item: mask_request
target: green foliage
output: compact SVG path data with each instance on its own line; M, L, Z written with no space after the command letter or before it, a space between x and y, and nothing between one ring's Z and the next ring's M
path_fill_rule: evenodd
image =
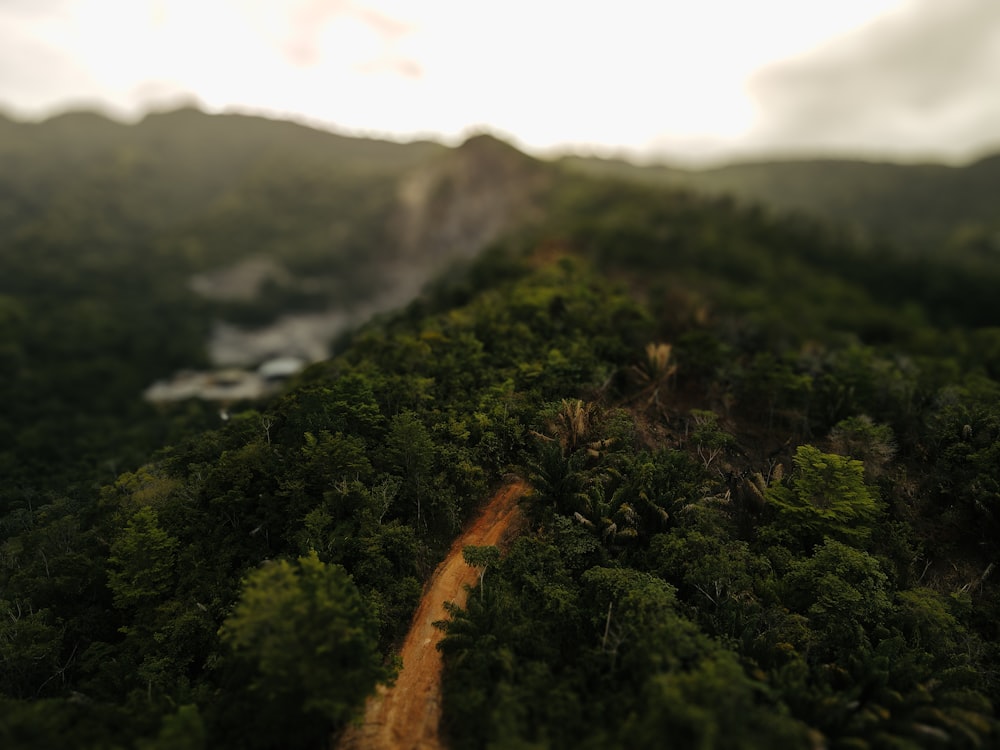
M870 634L881 624L891 607L888 579L875 557L832 539L828 539L815 549L811 557L794 562L782 585L786 592L784 599L790 608L807 616L817 639L813 648L819 658L828 653L840 658L863 649L869 645Z
M468 545L463 548L462 553L464 561L469 565L479 569L479 579L480 595L485 597L485 590L484 581L486 572L490 566L494 565L500 560L500 553L497 547L493 546L482 546Z
M661 673L650 680L622 730L622 747L649 748L660 746L664 738L669 737L671 745L687 748L732 748L807 747L809 738L806 727L775 707L765 686L748 678L732 653L722 652L702 661L691 671Z
M149 505L139 509L127 522L121 536L112 544L109 557L109 586L114 595L115 606L120 608L145 606L165 596L173 582L178 542L160 527L156 512Z
M343 726L378 682L391 677L376 649L375 625L349 575L340 566L324 564L314 552L292 563L282 560L267 563L246 577L238 604L221 628L222 641L231 647L237 659L251 666L251 678L243 693L249 713L264 714L254 724L269 724L267 735L277 739L287 732L292 737L302 736L304 723L313 732Z
M942 509L941 522L952 535L987 544L994 544L1000 527L1000 483L995 470L1000 460L1000 411L996 407L995 393L978 394L956 389L947 389L938 394L936 407L929 418L929 441L936 459L934 477L937 487L936 505Z
M138 750L203 750L206 746L206 738L203 723L196 706L192 705L184 705L179 707L176 713L165 717L161 728L154 740L141 740L137 746Z
M689 602L692 617L710 632L729 637L739 637L751 620L759 614L760 606L759 598L773 572L766 559L753 553L746 541L721 538L698 529L678 529L654 537L650 546L649 564L661 577L677 586L685 601Z
M711 411L695 409L691 411L691 416L694 422L694 427L691 434L690 439L706 469L710 467L712 463L722 456L728 448L734 445L735 441L732 435L724 431L718 424L718 415Z
M490 596L471 599L467 611L453 610L442 645L449 676L445 684L446 716L451 716L452 736L459 747L481 746L491 742L510 745L539 743L552 747L644 747L657 745L663 736L675 737L684 747L762 745L768 742L803 744L806 727L790 718L763 684L748 677L733 655L699 633L696 627L677 613L673 588L656 577L634 569L593 567L578 577L569 576L558 548L521 538L501 566ZM739 735L728 732L735 720L741 729Z
M828 537L861 546L871 534L873 524L880 512L880 505L864 482L863 463L834 454L825 454L813 446L803 445L797 448L794 458L795 470L787 482L770 488L766 496L777 512L776 525L806 549Z
M915 588L897 592L895 615L898 626L906 637L909 644L916 650L921 649L942 654L953 652L962 639L968 637L967 632L952 612L948 601L940 594L927 588Z
M0 666L0 694L11 698L26 699L34 698L46 692L45 688L60 674L60 655L62 644L63 631L54 620L51 612L47 610L34 610L29 602L0 600Z
M289 747L323 745L388 671L426 580L480 501L510 472L530 480L526 525L503 557L493 547L466 550L481 574L479 592L445 621L445 721L454 747L604 748L658 746L986 747L996 743L1000 607L992 557L998 530L997 265L984 215L927 255L855 242L847 232L718 198L583 179L517 157L487 183L538 202L537 219L428 289L409 306L337 339L338 357L310 367L270 402L228 405L228 421L200 403L155 408L139 400L142 387L176 368L205 365L204 343L214 319L256 322L338 301L365 301L409 246L393 233L404 224L438 238L461 226L462 252L476 250L455 174L433 192L422 220L393 205L403 167L418 167L441 147L355 142L283 124L182 112L150 118L133 129L80 115L14 130L0 141L0 240L0 397L3 401L0 506L0 743L5 747ZM191 275L237 263L251 253L282 267L253 301L197 299L189 289ZM479 142L464 165L477 180L501 150ZM913 221L902 214L863 221L898 227Z
M403 483L401 491L402 497L411 504L414 510L414 527L419 528L427 525L425 508L430 499L431 473L434 462L434 444L426 428L412 411L404 411L392 419L385 444L385 460L388 468L402 477Z
M837 423L831 431L829 441L832 452L859 460L864 464L866 477L871 481L883 476L896 451L895 439L891 428L887 425L876 425L870 417L862 416L852 417Z
M93 706L67 698L47 698L31 702L0 699L0 743L6 748L25 750L64 746L70 738L75 747L97 750L115 750L132 746L132 738L140 731L153 729L141 720L137 721L136 713L122 707Z

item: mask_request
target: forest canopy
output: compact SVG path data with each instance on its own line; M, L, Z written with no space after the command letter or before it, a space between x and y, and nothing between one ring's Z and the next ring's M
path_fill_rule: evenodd
M527 482L521 531L510 544L464 548L480 582L443 625L443 729L450 747L642 748L661 747L985 748L997 743L1000 595L995 578L1000 499L1000 261L992 251L908 245L905 233L866 242L830 224L727 198L541 164L489 138L452 151L432 145L334 141L282 124L204 116L188 110L128 128L80 115L35 126L4 123L32 149L5 151L0 189L15 198L0 219L0 363L4 364L0 508L0 738L3 747L312 747L330 742L399 668L396 657L427 578L482 502L513 475ZM362 296L434 244L451 243L453 262L407 304L339 335L332 351L265 399L149 404L142 388L174 369L207 367L213 320L265 320L326 305L333 290L300 284L316 273ZM191 276L254 254L273 259L298 280L239 304L201 298L190 287Z

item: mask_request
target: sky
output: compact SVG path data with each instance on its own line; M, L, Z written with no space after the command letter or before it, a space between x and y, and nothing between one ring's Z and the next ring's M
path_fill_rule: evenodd
M0 0L0 109L19 119L36 119L69 109L96 108L121 119L137 119L146 112L194 102L209 112L238 111L287 118L341 132L399 138L432 137L454 144L472 132L489 130L536 154L572 151L696 164L768 155L834 155L960 163L1000 148L1000 0L840 0L826 3L797 0L616 0L612 3L557 0L257 0Z

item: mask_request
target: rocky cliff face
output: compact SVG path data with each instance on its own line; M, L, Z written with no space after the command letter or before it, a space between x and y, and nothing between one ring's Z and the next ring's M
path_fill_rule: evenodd
M516 226L529 222L540 213L540 197L551 180L549 167L490 135L480 135L472 138L440 159L412 172L401 180L398 190L398 209L393 221L399 241L400 257L409 264L426 265L433 272L450 262L473 256L485 246Z

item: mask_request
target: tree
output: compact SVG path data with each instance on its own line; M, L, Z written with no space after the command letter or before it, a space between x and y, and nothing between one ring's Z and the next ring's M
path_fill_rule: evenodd
M792 363L785 359L776 357L769 350L756 354L743 375L741 399L751 414L766 415L768 428L773 428L776 416L784 417L789 427L797 428L802 425L807 415L809 398L813 387L812 378L807 374L797 373Z
M569 455L587 443L595 423L595 405L578 399L563 399L550 424L549 429L559 443L565 455ZM587 445L588 452L595 452L599 449L592 445Z
M294 563L284 560L267 562L245 578L239 602L220 630L221 639L232 648L238 660L249 666L252 675L247 689L255 709L275 723L276 737L282 729L294 732L299 724L311 726L317 733L344 724L377 683L391 677L376 648L377 627L353 581L342 567L321 562L314 550Z
M690 412L695 424L691 436L691 442L695 445L698 455L701 459L705 468L708 469L714 461L735 443L733 436L721 429L718 424L718 415L709 410L694 409Z
M668 534L657 535L651 542L650 561L657 565L664 579L678 585L683 596L697 607L700 622L716 634L738 635L746 622L759 607L756 591L770 573L766 560L752 552L747 542L707 533L697 528L676 528Z
M819 651L831 653L838 658L844 657L870 645L868 635L885 617L891 606L888 577L882 569L877 559L867 553L829 538L816 549L812 557L792 563L791 570L783 582L786 603L792 609L808 616L811 627L817 635L816 646Z
M499 562L500 556L499 549L495 546L484 546L468 545L463 548L463 558L466 563L471 566L479 569L479 574L480 598L484 597L484 577L489 566L494 565Z
M138 750L203 750L206 746L205 728L196 705L181 705L176 713L165 716L158 735L153 740L140 740L137 745Z
M677 372L677 365L672 360L672 344L658 343L649 342L645 349L646 359L641 365L633 366L632 370L642 388L639 395L646 398L646 407L655 406L658 412L662 411L663 407L660 400L660 392L668 390L671 382Z
M895 440L892 430L889 426L876 424L870 417L863 415L843 420L834 426L829 435L829 441L832 452L850 457L862 461L868 478L874 480L884 475L886 467L894 456L896 449Z
M434 444L425 426L413 411L403 411L392 419L386 442L386 456L392 469L403 476L403 493L416 505L416 526L419 527L422 519L422 507L425 489L429 482L434 456Z
M166 595L172 585L178 541L159 526L157 514L150 506L141 507L128 521L123 532L110 547L108 583L114 595L115 605L120 608L147 605Z
M776 700L764 684L748 678L734 655L721 649L700 660L690 669L665 671L653 676L644 684L638 701L622 729L622 747L661 747L667 737L671 747L736 749L783 747L806 747L810 745L806 726L790 716L788 710Z
M65 672L65 667L60 669L60 653L64 630L53 623L52 613L47 610L33 610L29 602L0 600L0 696L19 698L37 698L48 684L53 688L64 687L56 678Z
M863 462L832 454L825 454L811 445L801 445L794 456L795 471L790 481L772 486L767 491L767 498L779 513L775 523L801 542L806 549L830 537L856 545L863 543L870 534L872 524L880 511L880 505L865 484Z

